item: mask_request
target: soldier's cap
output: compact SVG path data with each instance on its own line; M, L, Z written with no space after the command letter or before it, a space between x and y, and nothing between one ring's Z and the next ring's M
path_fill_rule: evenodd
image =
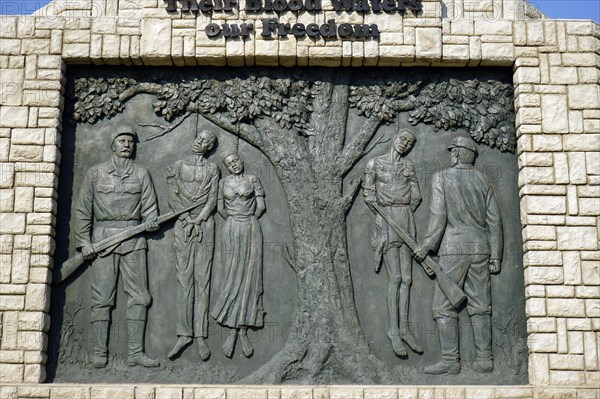
M475 153L477 153L477 150L475 142L471 139L466 137L462 137L458 136L460 137L455 137L452 141L452 142L448 148L449 151L453 148L465 148L474 152Z
M117 127L115 131L112 133L111 138L111 144L118 136L125 135L129 135L133 137L135 142L139 141L137 135L134 131L130 126L124 125L120 125L122 126Z

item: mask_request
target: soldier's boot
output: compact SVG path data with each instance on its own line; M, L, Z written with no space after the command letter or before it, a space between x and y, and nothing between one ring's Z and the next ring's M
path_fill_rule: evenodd
M131 366L138 365L146 367L159 367L159 362L146 356L143 350L145 324L145 320L128 320L127 322L129 339L128 346L128 354L127 365Z
M450 317L436 318L436 321L441 349L441 358L438 362L423 368L423 372L427 374L439 375L442 374L458 374L460 370L458 343L458 320Z
M490 315L473 315L471 318L474 334L476 350L476 359L472 366L475 371L484 373L493 371L493 358L491 344L491 319Z
M107 361L107 345L108 337L109 321L105 320L98 321L92 321L93 339L93 346L92 363L95 368L102 368L106 367Z

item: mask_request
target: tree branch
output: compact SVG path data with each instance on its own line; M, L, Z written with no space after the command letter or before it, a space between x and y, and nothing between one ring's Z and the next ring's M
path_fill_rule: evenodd
M160 127L162 130L158 133L146 138L146 142L162 136L172 131L182 124L192 113L188 110L178 121L168 126L150 123L144 123L138 124L139 126L154 127Z
M139 94L148 94L159 95L162 87L162 85L157 83L140 83L123 91L119 96L119 100L124 103L133 97Z
M337 168L342 175L349 171L364 154L365 147L370 142L381 123L379 119L373 117L366 120L356 134L349 140L338 159Z

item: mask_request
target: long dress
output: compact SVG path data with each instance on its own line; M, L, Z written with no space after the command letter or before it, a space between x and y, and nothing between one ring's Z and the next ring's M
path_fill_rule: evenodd
M263 327L264 311L262 300L263 290L262 267L262 253L263 239L260 225L255 215L256 207L256 197L264 195L264 191L259 179L252 175L243 174L238 176L230 175L223 179L220 184L219 195L223 198L224 204L228 217L222 231L221 253L222 265L226 270L226 285L219 294L211 313L212 317L220 324L230 328L249 327Z

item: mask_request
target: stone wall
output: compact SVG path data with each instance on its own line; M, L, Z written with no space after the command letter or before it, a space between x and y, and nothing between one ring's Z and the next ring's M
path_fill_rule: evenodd
M126 1L82 1L56 1L37 16L0 18L0 327L0 380L3 384L44 382L45 372L50 284L53 256L62 109L66 64L144 65L395 66L513 66L514 72L516 119L518 143L528 325L530 387L384 388L376 394L369 388L243 388L197 388L127 387L117 391L122 398L155 397L226 397L266 397L382 397L495 397L598 397L598 391L587 388L600 387L600 252L599 247L600 175L600 26L589 21L517 20L519 15L493 12L485 18L455 12L464 1L453 1L452 14L445 18L439 2L426 1L423 15L391 18L379 15L335 14L334 19L354 23L377 23L381 31L380 41L351 42L315 40L265 40L258 34L244 41L209 40L203 30L209 19L176 13L168 16L160 0ZM110 387L65 387L34 385L5 385L0 391L0 397L107 397ZM246 21L261 17L241 14L214 15L213 21L220 23L227 19ZM325 22L334 13L327 11L316 16L300 16L302 22ZM293 13L279 17L293 22ZM63 7L61 12L49 13L51 8Z

